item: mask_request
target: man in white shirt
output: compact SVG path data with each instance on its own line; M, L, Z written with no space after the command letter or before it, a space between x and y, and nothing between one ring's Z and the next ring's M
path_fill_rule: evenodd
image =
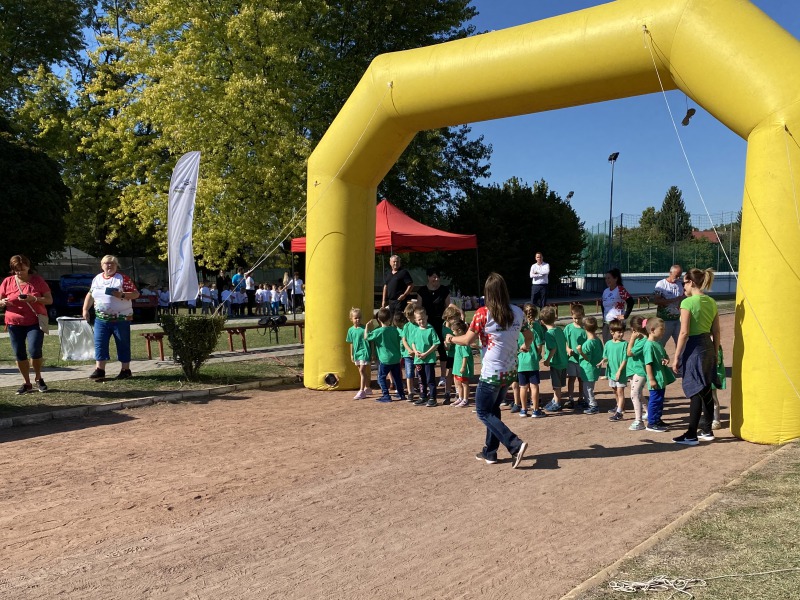
M251 274L253 272L249 271L245 274L245 286L247 309L247 316L253 316L253 310L255 303L256 284L254 279Z
M672 338L677 347L677 340L680 330L680 303L685 297L683 289L682 268L678 263L671 267L667 277L657 282L654 292L654 302L657 307L657 316L664 320L665 331L663 336L659 341L663 347L667 344L668 339Z
M543 256L541 252L536 252L535 257L536 262L531 267L530 272L530 276L532 284L531 293L531 303L541 309L546 305L547 299L547 288L549 280L549 276L550 268L549 264L543 261Z

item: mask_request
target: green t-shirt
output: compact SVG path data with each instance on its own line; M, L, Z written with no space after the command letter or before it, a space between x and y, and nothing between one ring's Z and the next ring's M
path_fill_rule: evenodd
M704 294L697 294L686 298L680 303L680 308L687 310L691 313L691 317L689 327L689 336L710 332L712 323L717 315L717 304L712 298Z
M608 361L607 368L607 374L609 379L621 382L627 381L627 364L628 360L627 353L627 342L623 341L616 341L612 340L605 344L603 351L603 357ZM622 368L619 379L617 373L624 362L626 366Z
M577 347L582 345L587 339L586 331L582 328L573 323L568 323L563 329L566 340L567 348L571 350L573 354L568 357L568 361L578 364L581 359L577 352Z
M411 342L412 346L417 351L423 353L427 351L433 346L437 346L441 343L439 337L434 328L429 323L424 329L417 326L411 335ZM414 360L414 364L435 364L437 360L438 354L435 350L422 359L415 355Z
M635 341L631 350L632 356L628 357L627 369L628 375L636 375L642 377L646 377L646 372L643 360L643 351L644 345L647 341L647 337L639 337Z
M471 347L454 344L455 350L453 372L454 375L466 378L474 376L474 356L473 356ZM464 360L466 357L466 365L464 365ZM466 368L461 368L463 364Z
M652 365L653 370L658 389L664 389L666 386L675 381L676 377L668 365L663 365L662 361L667 358L666 352L660 343L647 340L643 347L643 363ZM651 389L648 377L648 390Z
M453 331L447 325L443 325L442 330L442 338L445 340L448 334L453 334ZM456 349L457 344L451 344L447 349L447 357L454 357Z
M555 325L553 328L547 328L545 335L545 344L548 357L550 352L554 347L556 351L550 362L550 367L556 369L566 369L568 361L566 351L566 339L563 330Z
M368 343L364 336L365 328L352 326L348 330L345 342L352 344L353 358L354 361L370 361L371 355Z
M534 345L526 352L518 351L518 372L526 372L539 371L539 358L538 349L535 345L535 332L534 335ZM524 334L520 333L518 337L518 348L522 346L525 342Z
M580 370L580 378L585 381L597 381L600 374L601 369L596 366L603 359L603 344L601 340L596 337L592 339L586 339L581 345L581 352L588 357L588 361L579 354L580 360L579 364Z
M401 359L401 349L400 335L397 329L393 326L381 326L368 334L368 342L374 342L378 358L381 364L388 365L394 365L400 363Z
M412 342L412 338L413 332L419 327L415 324L410 322L406 322L403 326L401 333L401 353L403 357L407 357L411 356L402 342L402 340L405 340L407 345L411 348Z
M545 329L538 320L531 324L529 324L529 328L532 332L534 337L533 345L534 344L537 360L541 361L543 359L542 350L545 344Z

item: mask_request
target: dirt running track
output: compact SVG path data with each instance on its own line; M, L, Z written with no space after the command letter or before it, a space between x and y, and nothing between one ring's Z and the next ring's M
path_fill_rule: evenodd
M206 404L159 405L109 416L0 431L0 599L218 599L556 598L627 551L772 450L736 440L724 430L714 443L691 449L671 444L673 433L629 432L630 421L612 423L603 415L564 414L534 421L503 413L516 432L532 445L521 469L512 470L506 454L498 465L480 464L473 456L482 446L483 430L471 410L352 401L352 392L322 393L286 389L233 396ZM677 384L669 387L666 420L678 424L688 411ZM610 407L611 393L599 382L601 407ZM730 339L730 316L722 321Z

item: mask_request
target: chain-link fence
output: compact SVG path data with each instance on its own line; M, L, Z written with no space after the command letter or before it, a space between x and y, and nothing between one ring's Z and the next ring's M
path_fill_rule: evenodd
M621 214L612 219L612 228L609 232L609 220L584 229L586 245L577 275L604 273L611 267L617 267L625 273L662 273L668 271L672 264L680 264L685 268L713 268L718 272L738 271L741 226L738 212L725 212L709 215L690 215L692 233L679 240L677 223L673 232L666 227L641 226L642 215ZM609 252L609 238L611 243Z

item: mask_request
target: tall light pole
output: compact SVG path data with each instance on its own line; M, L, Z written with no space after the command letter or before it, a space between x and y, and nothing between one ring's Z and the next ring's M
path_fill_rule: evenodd
M613 196L614 174L614 165L619 156L619 152L613 152L608 158L608 160L611 164L611 183L610 194L609 217L608 246L607 263L607 269L611 270L612 262L612 252L613 230Z

